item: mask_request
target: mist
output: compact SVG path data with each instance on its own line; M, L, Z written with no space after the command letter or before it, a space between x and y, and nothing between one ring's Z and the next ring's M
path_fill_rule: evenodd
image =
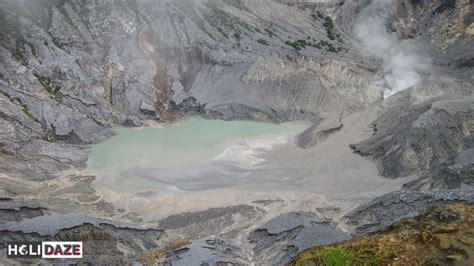
M413 40L401 40L396 33L389 31L389 18L393 11L392 1L388 0L374 0L368 7L364 9L354 29L355 35L361 42L363 52L372 56L382 61L383 66L382 70L383 72L382 79L375 82L379 86L384 98L386 98L396 93L417 85L422 81L422 74L427 72L430 68L430 60L421 54L416 44Z

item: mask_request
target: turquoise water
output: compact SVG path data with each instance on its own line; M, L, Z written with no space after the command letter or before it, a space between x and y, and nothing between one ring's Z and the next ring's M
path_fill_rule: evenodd
M121 178L133 178L143 171L160 173L164 169L189 169L194 166L202 165L223 152L235 140L271 139L278 137L296 134L304 130L307 125L303 123L293 123L275 124L245 121L233 121L209 120L198 118L191 118L181 122L157 128L114 128L117 135L101 143L92 145L92 152L88 164L89 168L99 171L105 179L112 179L116 181Z

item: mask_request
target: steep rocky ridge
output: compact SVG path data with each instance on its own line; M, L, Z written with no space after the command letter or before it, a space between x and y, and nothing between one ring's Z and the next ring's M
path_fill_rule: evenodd
M432 52L435 57L435 63L448 65L457 68L461 68L467 73L466 77L472 76L472 70L473 56L471 52L473 48L472 39L474 35L474 8L471 1L465 0L409 1L399 1L396 12L397 13L393 28L400 33L403 38L413 38L418 37L427 41L441 53Z
M474 242L472 237L473 223L473 207L462 204L451 204L449 205L436 206L424 209L422 213L413 218L405 219L396 223L389 228L379 233L347 241L336 245L312 248L300 254L290 265L334 265L338 262L356 265L362 264L381 265L431 264L436 265L469 265L473 263Z
M369 156L377 161L380 174L392 178L413 175L420 177L405 187L419 189L448 188L458 188L464 185L472 184L472 167L474 163L472 157L467 156L472 148L473 124L473 105L472 96L474 91L472 69L468 62L472 60L472 47L473 5L468 1L458 1L393 1L393 11L388 20L389 26L403 39L410 39L419 44L425 44L422 52L431 57L431 66L429 72L424 73L423 81L417 85L384 101L383 107L378 118L373 124L374 133L372 137L362 142L351 145L354 150L364 156Z
M394 178L413 174L430 176L414 182L410 186L422 187L421 182L425 183L425 188L459 188L462 183L471 184L472 180L459 178L459 179L450 178L456 171L451 174L445 172L441 173L439 168L446 166L456 167L456 159L464 153L468 153L472 146L474 110L474 102L471 95L462 99L440 100L430 100L419 103L398 104L390 107L374 122L374 126L377 130L371 138L367 140L352 146L360 155L369 155L380 162L380 170L383 175ZM458 164L472 165L472 158L466 158L463 162ZM467 174L472 176L472 172Z
M469 206L473 205L474 195L472 189L464 189L459 190L442 190L422 192L410 191L401 191L387 194L377 198L366 204L359 206L348 214L344 216L347 225L355 227L353 231L355 235L363 235L380 231L385 229L394 223L402 219L415 217L423 209L436 205L450 204L456 202L462 202Z
M340 8L291 5L276 2L264 3L256 1L184 1L155 3L151 1L120 1L117 5L107 2L76 3L46 1L37 3L7 1L2 4L2 103L2 149L5 153L22 158L35 157L39 162L31 162L32 177L47 178L56 174L68 164L83 165L84 151L77 150L78 156L64 155L67 161L49 157L39 150L44 146L61 154L56 142L71 144L95 143L111 135L110 124L141 125L140 119L172 120L173 113L199 113L212 118L284 121L296 119L317 120L328 113L350 112L376 100L381 96L372 82L376 73L377 63L363 59L353 47L349 25L363 8L365 4L347 0ZM394 7L397 11L391 25L404 38L412 38L432 44L433 50L442 49L446 57L440 65L471 70L468 65L459 65L454 53L469 61L465 56L469 50L471 12L472 6L465 1L439 1L435 3L397 1ZM321 9L340 23L340 30L334 28L336 39L332 41ZM322 40L344 49L331 52L315 44ZM450 24L453 32L447 39L440 26ZM460 43L468 43L461 48L452 48ZM12 164L6 155L5 165Z
M259 263L268 264L277 261L283 263L287 263L298 251L302 251L316 245L330 244L340 242L349 238L347 234L335 226L330 220L319 218L315 213L297 213L293 212L284 214L275 218L258 228L249 235L249 240L255 244L254 251Z
M334 40L329 39L323 22L314 12L276 2L244 1L140 1L96 2L41 1L34 3L24 1L6 1L1 4L1 59L2 141L2 153L17 157L13 159L3 154L4 165L14 169L27 167L13 167L11 161L21 162L21 158L35 157L36 161L29 161L31 172L27 176L44 179L56 175L70 164L81 167L86 152L79 148L73 155L67 154L53 159L40 150L47 149L62 154L57 142L69 145L95 143L111 136L110 125L121 124L135 126L145 119L172 120L174 114L197 113L208 117L226 119L246 119L272 121L287 121L297 119L313 120L318 118L320 112L350 112L378 99L380 95L370 82L375 70L371 63L363 60L350 47L351 40L344 33ZM332 46L313 47L317 41L324 41ZM329 53L328 47L340 48Z
M136 256L145 250L152 249L165 244L163 243L163 231L154 229L139 229L125 225L118 225L110 221L102 221L92 218L79 215L68 216L50 216L38 217L43 222L35 221L29 225L18 223L12 225L21 227L23 225L31 229L31 226L38 226L33 232L24 232L29 230L24 228L22 229L26 231L12 229L6 230L3 227L0 235L1 241L0 248L6 248L5 243L16 241L83 241L84 245L84 255L83 263L104 264L123 264L128 262L127 257ZM29 259L22 259L14 261L5 257L5 254L1 254L2 262L15 264L19 262L24 263L34 263ZM60 263L65 261L60 259L50 260L40 260L35 263ZM45 223L49 223L53 225L46 231L39 229L41 224L45 227ZM58 226L58 222L63 224Z

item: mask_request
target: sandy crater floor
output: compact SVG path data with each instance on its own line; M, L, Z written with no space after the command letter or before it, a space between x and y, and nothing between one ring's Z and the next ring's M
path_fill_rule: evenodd
M336 219L359 204L372 198L400 188L410 178L388 179L379 176L375 164L369 160L353 153L348 145L371 136L372 132L368 126L375 118L376 110L370 109L346 117L341 121L344 125L340 131L334 133L321 143L310 149L302 149L293 144L292 138L308 126L300 124L288 124L281 128L267 128L251 124L250 126L254 132L241 137L237 131L229 140L216 136L222 142L218 144L208 144L199 160L192 159L192 155L186 155L181 166L158 165L153 160L143 163L146 167L132 167L132 171L113 171L89 167L88 171L96 174L98 178L92 185L98 194L117 208L139 214L147 223L177 213L198 211L210 208L243 204L252 205L263 200L268 200L279 203L265 206L266 218L262 222L286 211L306 211L319 212L323 210L330 210L325 215ZM180 159L176 158L167 158L169 162ZM232 130L248 130L248 124L244 128ZM181 143L185 149L190 148L185 144ZM201 121L193 119L192 123ZM95 159L94 152L90 158Z

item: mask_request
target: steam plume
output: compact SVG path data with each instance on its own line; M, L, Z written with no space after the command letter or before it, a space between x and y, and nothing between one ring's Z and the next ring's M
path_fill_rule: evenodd
M388 27L388 20L392 12L392 5L390 0L373 0L371 4L360 13L360 18L354 29L355 34L360 40L363 46L364 52L381 60L383 64L383 79L378 82L385 98L416 85L422 80L421 74L430 69L430 62L428 58L420 54L413 40L400 40L396 33L389 32Z

